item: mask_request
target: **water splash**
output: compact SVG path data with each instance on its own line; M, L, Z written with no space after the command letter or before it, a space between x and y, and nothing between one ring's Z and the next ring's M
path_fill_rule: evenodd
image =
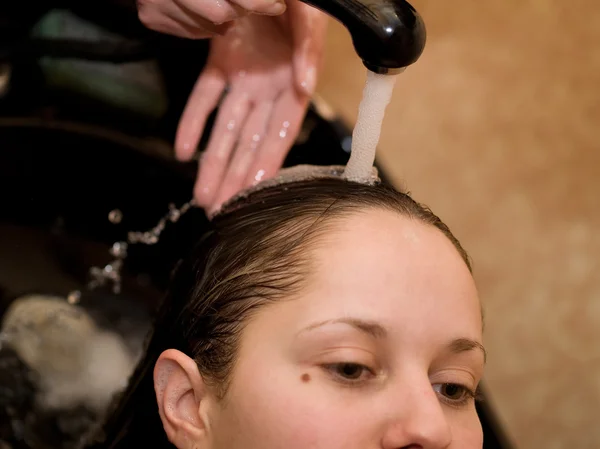
M72 305L75 305L79 303L81 298L81 291L77 290L70 292L67 297L67 302Z
M108 217L109 221L114 224L117 224L121 222L122 218L122 213L119 209L115 209L111 211L110 210Z
M103 267L99 267L95 266L90 268L89 273L91 279L86 287L91 290L106 286L110 287L114 294L120 294L122 287L122 270L130 245L138 244L151 245L158 243L161 235L168 223L175 223L196 204L194 200L190 200L178 208L173 204L169 204L169 211L159 221L153 228L147 231L133 231L128 233L126 241L118 241L113 244L108 253L113 257L111 261ZM116 209L109 213L109 221L114 224L120 223L122 219L122 214L120 210ZM67 301L72 304L76 304L80 301L81 293L78 289L69 293L67 297Z

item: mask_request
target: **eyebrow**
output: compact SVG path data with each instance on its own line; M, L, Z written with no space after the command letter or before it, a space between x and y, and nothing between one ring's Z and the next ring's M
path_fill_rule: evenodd
M342 318L338 319L327 320L315 323L301 330L299 334L311 331L324 326L339 323L348 325L368 335L377 339L384 339L387 335L387 330L380 324L373 321L368 321L356 318ZM460 338L452 340L447 346L447 349L454 354L458 354L475 350L481 350L485 363L487 360L487 352L484 346L478 341L467 338Z
M487 352L484 346L480 343L474 340L465 338L460 338L452 341L448 346L449 350L454 353L457 354L470 351L479 349L483 353L484 361L485 363L487 360Z
M364 333L377 339L382 339L387 336L387 332L385 328L377 322L367 321L356 318L342 318L338 319L327 320L315 323L301 330L300 333L308 332L327 325L334 324L346 324Z

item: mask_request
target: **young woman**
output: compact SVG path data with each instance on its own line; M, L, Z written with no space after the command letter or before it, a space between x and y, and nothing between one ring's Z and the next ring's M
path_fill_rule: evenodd
M481 449L482 433L474 401L485 363L480 303L465 250L438 217L405 194L381 185L369 186L336 179L320 179L269 187L231 204L213 220L213 229L200 242L192 257L180 264L173 279L172 288L163 305L146 353L130 384L89 447L123 448L236 449L321 449L422 448Z

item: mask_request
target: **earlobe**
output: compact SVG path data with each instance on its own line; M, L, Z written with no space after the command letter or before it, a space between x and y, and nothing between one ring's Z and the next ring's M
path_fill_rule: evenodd
M206 418L200 415L200 402L206 397L206 389L195 361L180 351L171 349L162 353L156 363L154 371L154 383L159 412L167 437L178 449L190 449L208 447L201 441L206 440L206 433L207 427Z

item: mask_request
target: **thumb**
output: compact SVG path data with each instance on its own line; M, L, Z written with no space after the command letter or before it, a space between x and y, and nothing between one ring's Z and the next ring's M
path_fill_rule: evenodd
M315 90L317 82L317 77L323 57L328 19L327 15L316 9L297 0L288 1L289 21L292 33L293 51L293 71L297 88L302 94L312 96Z

